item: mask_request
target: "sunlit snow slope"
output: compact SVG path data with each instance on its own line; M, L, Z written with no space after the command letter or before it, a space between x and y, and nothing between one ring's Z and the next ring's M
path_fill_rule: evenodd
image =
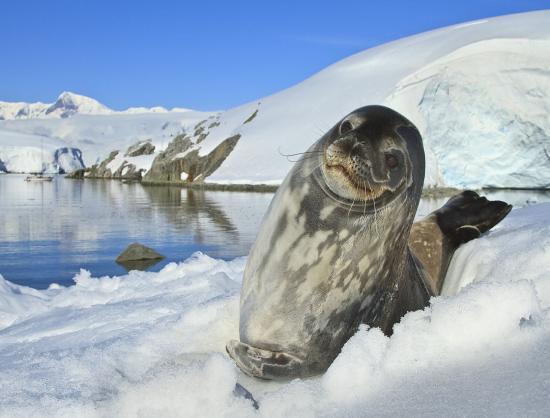
M69 118L13 120L0 121L0 128L32 134L43 134L63 141L82 150L87 165L104 158L114 149L124 150L138 140L152 139L157 153L165 149L172 138L183 132L191 134L201 120L213 118L221 124L209 130L209 136L193 146L204 156L229 136L242 134L238 144L218 170L206 181L241 183L271 183L281 181L292 164L281 153L289 154L303 151L338 120L355 108L369 104L385 104L403 113L419 127L424 137L427 156L426 184L465 187L489 186L508 187L550 187L550 31L550 10L494 18L457 25L410 37L367 50L336 63L301 83L271 96L219 113L179 112L135 114L74 115ZM244 122L257 111L256 117L248 123Z

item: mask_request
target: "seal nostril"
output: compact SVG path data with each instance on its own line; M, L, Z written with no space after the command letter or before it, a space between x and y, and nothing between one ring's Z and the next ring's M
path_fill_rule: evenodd
M391 169L393 169L397 167L399 163L398 159L393 155L391 154L386 154L385 157L386 165Z
M346 120L342 122L340 126L340 134L342 135L354 129L350 121Z

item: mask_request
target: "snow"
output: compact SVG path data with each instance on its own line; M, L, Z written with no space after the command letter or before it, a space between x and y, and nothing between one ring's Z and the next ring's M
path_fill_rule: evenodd
M377 329L361 328L346 345L324 376L281 384L254 380L241 374L224 352L224 344L238 334L238 298L245 257L229 261L215 260L199 253L179 264L171 263L158 273L132 271L126 276L93 278L84 269L75 278L75 285L67 288L54 285L42 291L21 287L0 278L0 416L252 416L287 417L320 416L547 416L549 412L550 367L550 203L515 210L489 233L461 247L452 260L443 296L432 299L430 307L406 315L388 338ZM256 413L249 401L231 394L237 380L254 394L261 407Z
M77 113L66 119L45 119L32 113L31 119L0 120L0 127L28 134L44 135L64 141L67 145L81 149L87 166L107 157L112 150L123 150L140 140L151 139L160 153L176 135L186 132L191 137L197 123L206 119L220 122L197 147L203 157L228 137L241 134L237 147L207 181L237 183L249 181L253 184L280 182L293 164L281 154L292 154L304 151L338 120L352 110L368 104L385 104L401 112L418 126L424 138L427 161L425 186L484 187L550 187L550 167L548 160L550 129L550 95L550 11L546 10L469 22L409 37L364 51L332 65L299 84L273 95L221 112L197 112L184 109L137 108L101 115L91 106L80 106ZM0 103L0 117L5 106L5 119L14 119L14 105ZM257 111L256 117L248 123L244 122ZM49 105L37 104L39 110Z
M68 173L84 167L83 163L80 157L80 151L76 148L67 147L65 143L56 139L34 135L24 134L0 129L0 159L2 170L11 172L22 173L34 172L59 173L60 171Z

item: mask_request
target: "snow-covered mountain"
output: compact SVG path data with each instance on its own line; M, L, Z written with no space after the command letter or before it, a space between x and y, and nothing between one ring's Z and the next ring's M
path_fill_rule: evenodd
M70 92L63 92L58 97L55 102L48 104L41 103L9 102L0 102L0 120L29 119L60 118L67 118L77 114L84 115L132 114L153 113L165 113L170 111L162 107L158 106L150 108L142 107L132 107L123 111L114 111L96 100L92 98ZM190 109L179 108L175 108L171 111L178 112L188 111Z
M223 112L204 112L110 113L99 115L74 114L69 118L55 118L0 121L0 129L55 138L82 150L85 163L89 165L105 158L114 150L120 150L118 159L110 165L112 173L130 161L123 157L129 147L139 141L150 140L155 149L144 170L177 138L183 146L180 153L170 147L170 159L182 162L172 165L182 172L170 178L189 178L190 154L195 159L209 156L229 138L238 138L238 142L207 181L225 183L276 183L283 179L293 163L281 155L304 151L325 131L348 112L368 104L385 104L401 112L418 126L424 138L427 157L426 186L489 187L550 187L550 19L550 10L494 18L457 25L406 38L370 49L338 62L297 85L273 95Z
M124 111L114 111L96 100L88 97L64 91L52 104L36 103L18 103L0 102L0 172L38 172L43 171L49 173L70 172L95 163L113 148L132 142L147 139L153 136L158 140L169 142L170 138L181 131L181 125L171 126L171 121L179 118L190 109L175 108L170 111L162 107L140 107L130 108Z

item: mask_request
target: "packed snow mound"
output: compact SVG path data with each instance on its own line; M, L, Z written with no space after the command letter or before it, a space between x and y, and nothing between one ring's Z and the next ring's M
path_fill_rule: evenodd
M550 367L550 203L515 210L489 233L461 247L456 253L447 277L444 296L433 298L429 307L406 315L388 338L377 329L359 328L324 376L281 384L253 380L241 374L224 352L224 343L238 335L239 290L246 258L225 262L199 253L181 264L171 263L158 273L132 271L126 276L94 278L84 270L75 277L75 285L67 288L54 285L43 291L17 286L0 277L0 416L253 416L280 417L328 416L502 416L547 415ZM257 413L249 400L232 395L237 380L252 392L261 407Z
M23 134L16 132L0 130L0 171L15 173L48 173L52 174L63 173L69 173L75 170L84 168L84 163L82 159L82 153L80 149L66 146L64 142L47 137L42 137L34 135Z

